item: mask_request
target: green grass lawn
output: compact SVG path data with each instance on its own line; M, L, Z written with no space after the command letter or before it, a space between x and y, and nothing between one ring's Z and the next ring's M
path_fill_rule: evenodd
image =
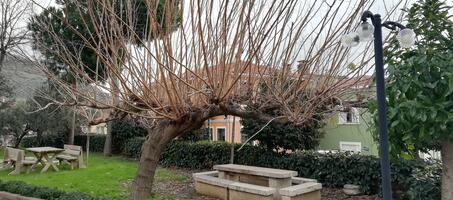
M129 199L130 185L131 181L136 174L137 166L136 162L123 159L119 157L105 157L100 154L91 154L90 156L88 169L80 169L70 170L69 166L59 167L61 171L57 172L50 168L46 173L40 174L38 169L28 174L22 174L14 176L7 175L12 170L0 171L0 180L19 180L34 185L51 187L70 192L83 192L93 196L104 197L108 199ZM171 170L163 168L159 168L156 173L155 182L164 181L175 181L180 182L186 180L186 176L180 175ZM164 197L154 194L152 199L163 199ZM3 156L1 151L0 155Z

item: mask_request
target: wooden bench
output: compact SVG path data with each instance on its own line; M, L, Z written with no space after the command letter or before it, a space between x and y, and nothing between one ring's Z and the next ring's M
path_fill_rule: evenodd
M14 166L14 171L11 172L10 175L15 175L25 171L25 172L29 173L32 167L32 165L36 163L36 160L33 158L28 158L26 159L25 155L25 151L23 150L7 147L5 149L4 155L4 159L3 161L5 165L5 168L8 168Z
M81 146L71 145L64 145L64 151L60 154L56 156L56 159L58 159L61 166L62 162L69 164L71 167L71 169L74 169L75 167L80 168L83 166L83 155L82 148Z

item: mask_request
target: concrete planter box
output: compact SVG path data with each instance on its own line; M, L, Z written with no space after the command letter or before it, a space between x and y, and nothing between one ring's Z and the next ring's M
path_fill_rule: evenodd
M270 187L269 185L265 186L261 181L257 181L258 185L252 180L253 176L243 176L246 178L236 177L232 180L224 179L225 174L219 175L219 171L208 171L210 172L195 173L193 175L195 183L195 190L200 194L225 200L301 200L320 200L321 198L320 190L322 189L322 185L315 180L297 177L291 177L292 186L281 188ZM242 180L246 181L247 183L240 181Z

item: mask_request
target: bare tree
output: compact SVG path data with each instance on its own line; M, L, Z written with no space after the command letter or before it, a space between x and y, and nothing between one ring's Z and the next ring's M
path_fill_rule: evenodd
M157 9L155 1L146 1L149 13L147 19L126 18L115 15L115 0L88 0L86 5L93 21L84 24L95 28L88 34L80 34L86 46L94 51L110 81L101 82L95 77L87 75L76 51L67 46L50 24L45 21L39 21L41 31L50 34L55 45L39 47L54 52L68 67L80 86L90 86L114 95L108 100L100 100L93 91L73 88L43 65L41 69L59 86L58 90L66 98L53 100L53 104L111 110L110 114L91 120L91 125L130 115L144 124L149 133L143 146L137 174L132 184L134 199L146 199L151 191L154 174L161 152L167 143L184 133L201 127L206 119L220 115L229 115L278 122L292 122L300 124L312 119L315 114L328 114L338 111L338 104L346 105L338 100L349 91L371 67L368 63L372 56L369 51L369 44L363 47L359 55L339 46L340 37L354 29L363 11L369 8L372 1L283 1L221 1L215 2L199 0L176 1L166 0L164 6L165 17L160 21L154 17ZM145 39L138 39L130 27L138 20L145 20L150 31ZM268 109L279 109L282 115L276 117L265 114ZM172 21L178 15L182 16L182 23L174 28ZM252 111L243 105L260 105ZM181 13L174 13L174 6L180 6ZM346 67L352 63L358 68L353 69ZM66 26L77 33L77 27ZM127 8L129 17L134 10ZM297 65L298 60L305 61Z
M28 18L28 16L31 6L31 2L27 0L0 0L0 72L2 69L3 63L8 53L10 53L16 47L20 45L25 43L26 36L28 31L24 19Z

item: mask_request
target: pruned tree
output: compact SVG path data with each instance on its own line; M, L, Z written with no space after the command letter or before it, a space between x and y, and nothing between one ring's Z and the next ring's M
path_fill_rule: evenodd
M359 19L362 11L370 7L371 1L281 1L224 1L216 2L196 0L181 1L175 0L145 1L148 13L145 18L136 19L129 4L125 5L126 17L115 14L118 4L109 0L87 0L86 7L92 20L83 25L95 27L88 33L80 33L68 23L64 24L66 28L72 30L83 38L84 47L91 49L104 69L94 68L93 73L105 73L107 78L118 80L102 83L87 74L76 50L64 44L60 34L47 21L35 19L40 31L50 35L55 45L50 46L40 45L40 49L51 51L63 61L79 85L95 87L112 94L119 90L118 100L100 100L93 91L74 89L45 67L40 67L56 85L65 98L52 101L53 105L84 106L99 109L113 109L112 114L91 120L92 125L128 115L140 121L147 129L148 135L143 147L137 174L132 184L132 195L134 199L146 199L151 191L154 174L161 152L167 143L184 133L201 127L206 119L220 115L228 115L274 122L292 122L299 126L314 116L338 111L339 97L346 94L353 85L349 80L359 80L371 67L367 64L371 56L366 45L364 54L350 54L349 50L341 47L339 42L342 35L350 31ZM144 38L137 37L132 27L137 22L145 22L149 32ZM279 109L279 117L265 114L268 109ZM345 67L352 61L358 68L351 70ZM258 91L260 83L266 85L267 91ZM155 18L157 11L163 12L163 18ZM253 109L245 109L250 104L260 105ZM161 11L157 2L164 2ZM305 60L296 67L297 60ZM317 113L320 107L324 108L322 113ZM181 23L173 22L181 17Z
M28 17L28 14L30 14L31 5L31 1L27 0L0 0L0 72L6 57L10 52L18 49L14 49L20 45L25 43L28 30L25 25L23 19Z

